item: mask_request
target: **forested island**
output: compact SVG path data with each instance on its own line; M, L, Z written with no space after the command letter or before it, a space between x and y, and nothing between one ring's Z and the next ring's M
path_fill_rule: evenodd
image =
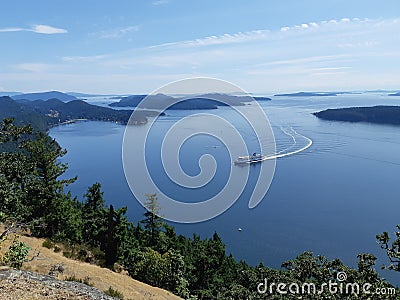
M275 96L282 97L280 96L291 97L309 97L328 96L336 96L340 93L328 92L296 92L298 93L293 93L279 94L273 95Z
M81 100L73 100L68 102L64 102L58 99L40 100L28 101L30 100L15 100L7 95L0 98L0 120L12 116L15 120L15 124L21 125L30 124L36 131L46 131L51 127L78 119L82 119L96 121L105 121L114 122L127 125L133 110L115 110L110 108L93 105ZM131 124L143 124L147 122L147 117L157 116L160 113L152 111L142 111L135 113L135 118L131 120Z
M355 122L365 122L377 124L400 125L400 106L375 106L371 107L353 107L345 108L329 109L318 112L312 113L317 117L324 120L334 121Z
M174 97L163 94L147 95L133 95L125 97L122 97L120 101L109 104L112 107L137 107L141 101L147 97L146 102L142 108L151 109L158 109L168 107L169 109L182 110L211 109L216 109L220 106L224 106L228 105L235 106L241 106L254 100L259 101L268 101L272 99L265 97L259 97L239 96L224 94L214 93L212 94L207 94L184 97ZM174 105L173 103L177 101L180 101Z

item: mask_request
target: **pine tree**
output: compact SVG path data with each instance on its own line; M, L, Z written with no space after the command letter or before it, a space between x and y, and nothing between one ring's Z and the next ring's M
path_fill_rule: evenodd
M96 183L90 186L84 196L86 199L82 209L83 226L82 230L83 240L90 245L94 247L99 247L105 243L105 241L107 230L107 211L103 197L103 193L101 190L101 183Z
M39 133L36 138L26 142L23 147L27 157L33 168L33 172L28 177L33 179L27 187L29 197L26 204L32 208L31 219L39 219L44 226L34 228L33 233L39 236L56 237L61 239L67 236L71 240L81 240L80 236L81 218L76 199L72 199L71 193L65 193L64 188L75 181L76 177L69 179L59 179L60 176L64 174L67 169L67 165L58 160L66 154L66 150L63 150L54 139L43 133ZM76 232L71 232L72 228ZM64 231L69 230L68 234Z
M147 200L145 204L147 211L144 213L145 219L141 221L145 228L150 231L150 246L155 246L157 242L157 237L164 225L165 224L163 220L159 215L160 209L157 199L156 194L146 194Z
M30 185L32 178L28 176L33 170L32 166L21 149L26 140L32 135L32 129L29 125L22 127L14 126L12 117L8 119L4 119L0 125L0 211L7 214L10 217L16 220L22 220L29 214L30 208L26 204L26 199L28 199L28 195L26 187Z

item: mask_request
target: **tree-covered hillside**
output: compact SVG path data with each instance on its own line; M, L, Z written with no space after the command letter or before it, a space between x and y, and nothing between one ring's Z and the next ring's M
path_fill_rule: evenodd
M254 100L261 101L268 101L272 99L265 97L260 97L238 96L226 94L214 93L212 94L205 94L193 96L181 97L174 97L162 94L150 95L133 95L124 97L118 102L111 103L110 106L115 107L137 107L146 97L146 102L141 104L142 108L151 109L156 109L165 108L177 110L187 110L210 109L216 109L220 106L224 106L228 105L235 106L242 106L249 102ZM173 104L174 102L178 103Z
M25 100L30 101L43 100L45 101L51 99L58 99L65 102L74 100L78 100L75 96L64 93L57 91L49 91L47 92L27 93L14 95L11 97L15 100Z
M30 124L36 131L46 131L51 127L59 124L77 119L84 119L96 121L105 121L116 122L122 124L127 124L133 111L131 110L116 110L89 104L81 100L75 100L68 102L64 102L57 99L26 101L16 101L7 96L0 97L0 119L11 117L15 119L15 124L21 125ZM152 111L140 111L135 114L135 118L130 121L134 124L142 124L147 122L147 117L159 115Z
M347 108L329 109L322 111L314 113L314 115L321 119L326 120L336 121L357 122L365 122L379 124L400 125L400 106L374 106L372 107L353 107Z

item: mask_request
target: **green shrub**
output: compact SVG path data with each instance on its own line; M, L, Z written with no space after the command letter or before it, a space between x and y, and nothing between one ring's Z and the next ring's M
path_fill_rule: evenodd
M74 275L72 275L67 277L63 280L67 281L71 281L75 282L82 283L89 286L93 286L94 285L90 282L90 278L88 277L82 278L84 279L78 278Z
M116 289L113 289L110 285L109 289L104 291L105 294L111 296L111 297L115 297L122 300L124 299L124 297L122 293Z
M46 248L51 249L55 246L54 242L53 242L49 239L45 239L47 240L43 241L42 246Z
M76 244L72 245L64 244L65 250L63 253L64 256L71 259L78 260L89 263L94 264L101 266L104 266L105 257L104 252L97 248L84 244Z
M23 242L19 241L19 237L17 234L14 238L13 242L4 256L4 262L8 265L13 268L20 269L23 263L27 261L28 253L31 248Z
M69 251L63 251L63 256L67 258L72 258L72 253Z

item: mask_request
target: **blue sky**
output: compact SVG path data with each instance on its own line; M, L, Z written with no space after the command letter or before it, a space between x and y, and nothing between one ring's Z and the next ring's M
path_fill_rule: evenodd
M93 1L15 0L1 2L0 35L0 91L18 91L27 92L51 90L74 91L93 93L148 93L164 84L175 80L196 76L209 76L230 81L250 92L259 93L270 93L306 90L313 91L374 89L400 89L400 2L396 0L371 1L367 0L343 0L219 1L149 0Z

